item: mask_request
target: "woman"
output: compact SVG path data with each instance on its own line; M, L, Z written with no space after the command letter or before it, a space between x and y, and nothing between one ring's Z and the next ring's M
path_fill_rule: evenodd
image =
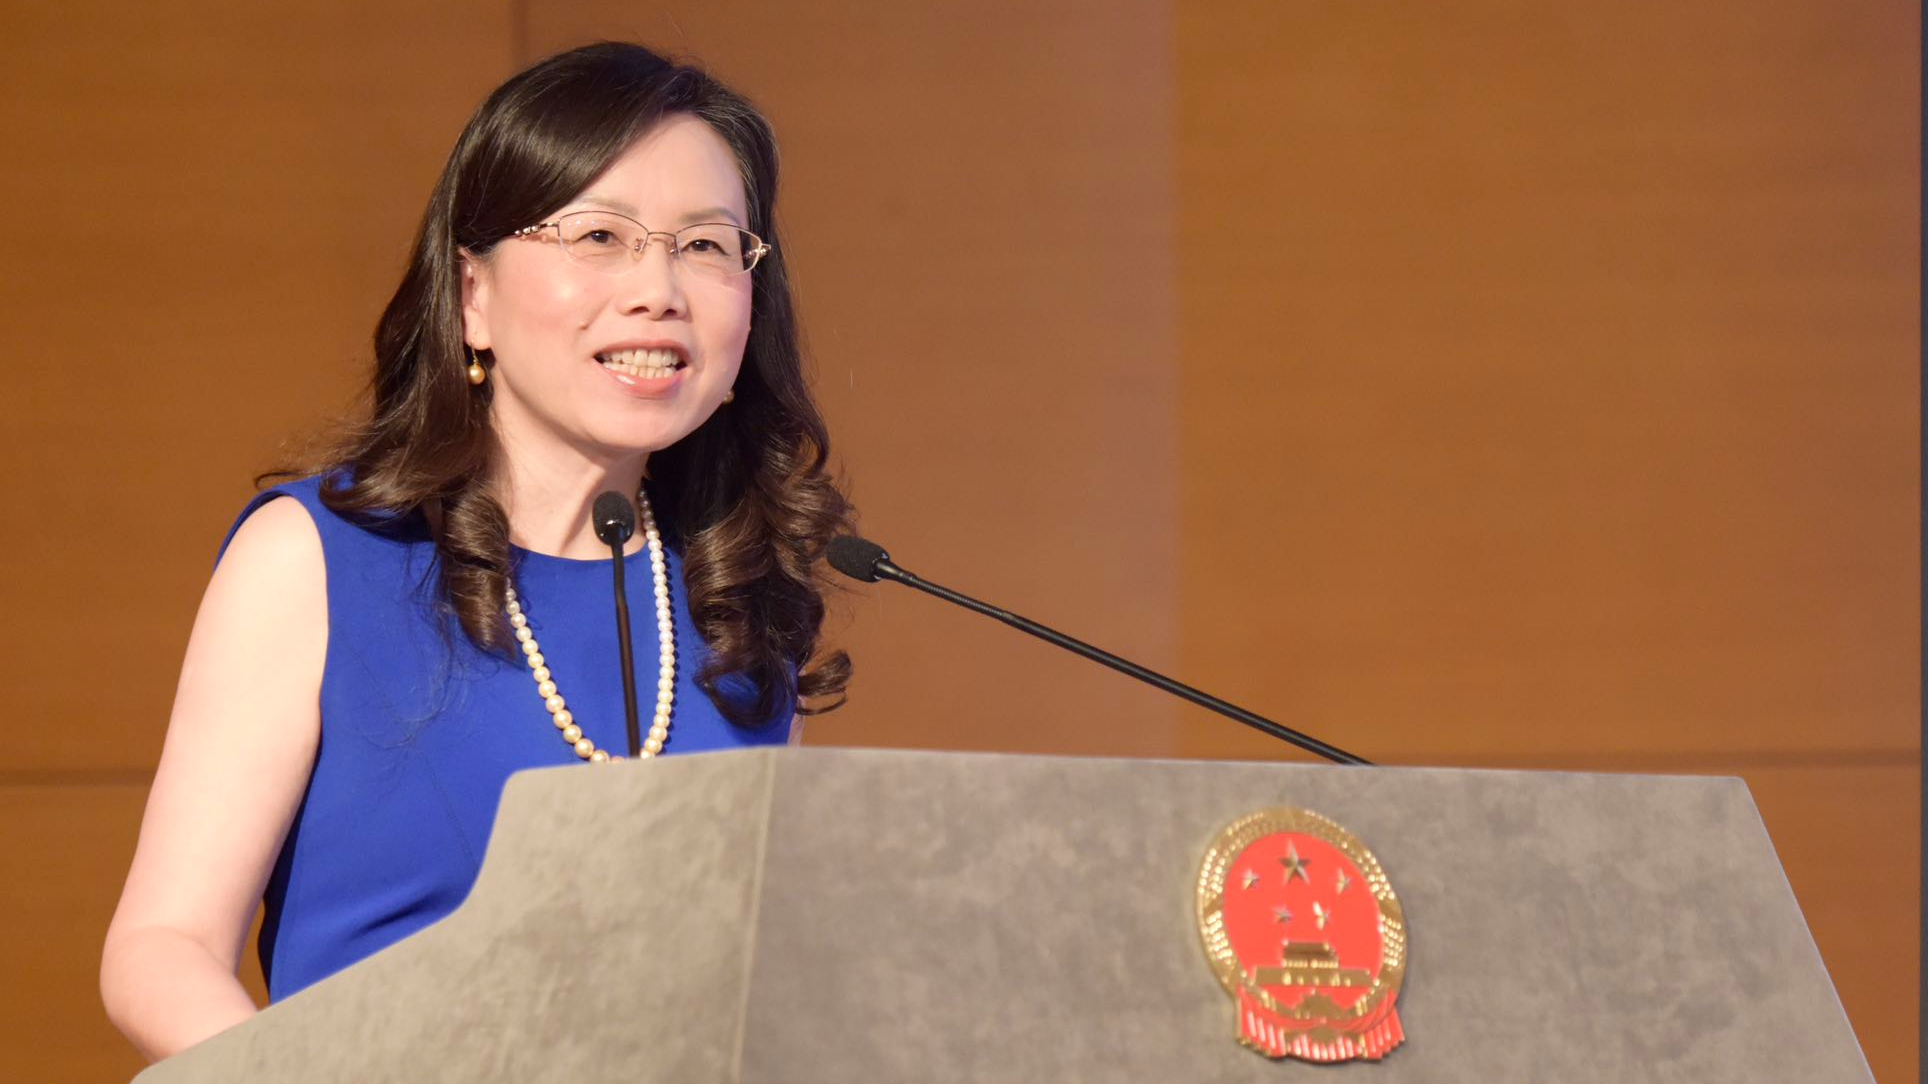
M471 887L506 775L523 767L604 760L626 749L608 550L589 524L597 493L635 494L639 528L626 546L646 755L786 741L796 715L837 706L850 671L842 652L816 657L823 607L814 563L848 508L825 472L825 427L804 386L782 251L775 241L776 152L768 126L749 104L699 71L673 65L637 46L604 43L556 56L512 78L483 103L461 136L429 204L410 266L376 330L372 413L318 474L262 492L233 529L197 617L135 858L104 951L101 988L111 1018L149 1058L164 1057L255 1012L234 974L257 900L266 906L260 952L272 999L283 997L447 915Z

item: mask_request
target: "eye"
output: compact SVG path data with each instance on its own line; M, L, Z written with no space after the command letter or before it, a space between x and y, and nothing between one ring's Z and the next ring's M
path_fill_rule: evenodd
M679 232L678 239L679 251L692 258L722 266L739 257L742 233L732 228L715 224L702 224Z
M620 243L620 237L612 230L599 228L587 231L576 240L580 243L585 243L595 245L608 245Z

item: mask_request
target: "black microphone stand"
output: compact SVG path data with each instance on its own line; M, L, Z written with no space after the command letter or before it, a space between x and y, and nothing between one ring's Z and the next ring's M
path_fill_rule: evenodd
M618 645L623 688L628 754L633 758L640 756L642 746L636 694L630 620L627 599L623 546L634 532L634 511L628 499L613 491L605 491L596 498L592 515L592 525L598 538L611 547Z
M635 682L629 611L626 597L625 566L622 542L612 545L612 556L618 641L623 684L626 730L629 754L633 758L640 755L641 742Z
M1365 759L1112 654L1023 617L923 579L895 565L880 547L855 539L867 548L859 559L861 570L846 569L833 552L832 566L859 579L886 578L943 599L999 621L1154 686L1338 764L1357 766L1371 766Z

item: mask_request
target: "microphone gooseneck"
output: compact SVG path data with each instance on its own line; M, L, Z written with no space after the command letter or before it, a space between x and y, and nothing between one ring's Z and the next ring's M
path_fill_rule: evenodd
M635 511L630 499L615 491L604 491L594 499L591 522L597 538L611 548L618 643L629 755L633 758L640 755L642 745L637 705L629 612L627 600L623 546L634 533Z
M824 557L837 572L866 583L888 578L997 620L1277 738L1341 765L1370 766L1367 760L1093 646L1002 609L925 580L895 565L881 546L856 536L838 536L829 543Z

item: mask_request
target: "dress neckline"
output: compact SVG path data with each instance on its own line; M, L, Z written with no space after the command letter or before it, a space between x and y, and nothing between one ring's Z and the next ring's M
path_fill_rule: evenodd
M605 566L611 561L608 557L576 558L545 554L510 543L510 550L518 565L544 565L557 568ZM625 554L623 560L626 569L639 564L647 566L649 550L645 545L632 553ZM665 554L669 557L669 548L665 545Z

